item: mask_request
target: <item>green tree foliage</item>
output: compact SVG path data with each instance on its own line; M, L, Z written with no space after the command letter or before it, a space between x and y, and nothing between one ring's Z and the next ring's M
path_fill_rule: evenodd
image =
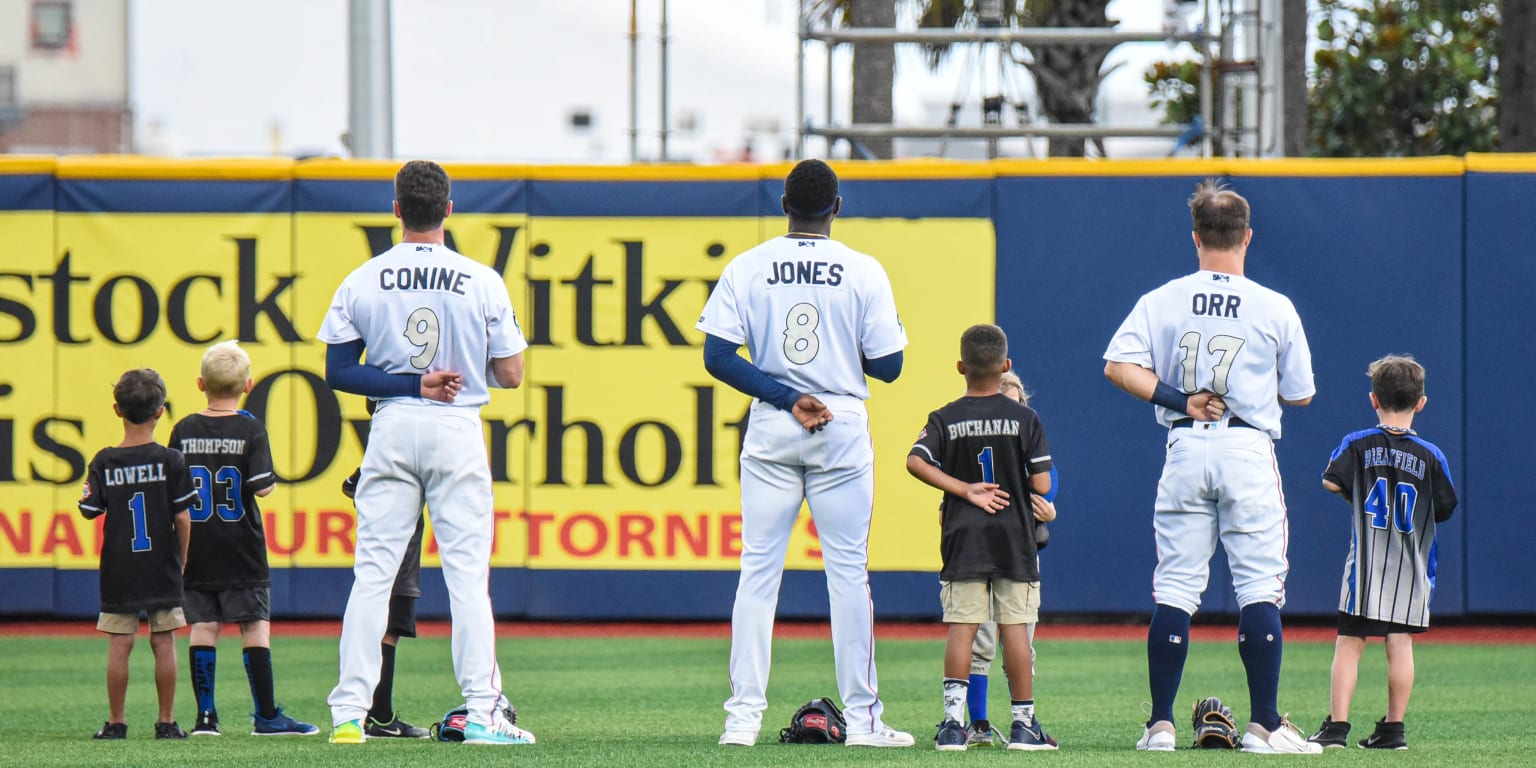
M1497 136L1500 3L1482 0L1319 0L1314 11L1316 52L1309 73L1309 154L1329 157L1451 155L1494 150ZM1154 108L1162 108L1164 124L1187 124L1199 111L1199 62L1191 61L1156 62L1144 74Z
M1313 154L1332 157L1460 154L1494 150L1497 132L1497 75L1500 22L1498 2L1472 0L1320 0L1316 29L1317 48L1310 77L1309 146Z

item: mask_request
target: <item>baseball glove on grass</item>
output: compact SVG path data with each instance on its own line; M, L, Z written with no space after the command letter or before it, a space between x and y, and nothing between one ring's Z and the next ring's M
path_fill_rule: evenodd
M846 728L843 716L839 708L828 698L824 697L808 702L799 708L793 717L789 727L781 730L780 741L789 744L811 744L846 743Z
M1199 748L1224 749L1237 749L1239 735L1230 709L1216 697L1208 697L1196 703L1193 709L1194 747Z

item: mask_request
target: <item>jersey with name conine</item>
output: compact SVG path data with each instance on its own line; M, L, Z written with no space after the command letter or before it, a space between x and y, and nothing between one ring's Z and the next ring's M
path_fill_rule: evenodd
M500 274L440 244L401 243L356 268L339 286L317 337L326 344L340 344L362 339L366 348L365 362L392 374L454 371L464 378L453 406L478 407L489 402L488 365L491 358L508 358L528 347L519 327L505 284Z
M269 571L263 523L256 493L276 483L267 432L263 424L252 416L242 413L219 417L193 413L178 422L171 433L170 446L182 451L196 495L189 510L192 524L191 540L183 581L186 590L211 591L269 586Z
M733 258L708 300L696 329L747 348L753 363L766 374L798 392L849 395L865 400L870 395L861 360L888 356L905 348L907 340L896 311L892 288L885 270L877 260L832 239L782 237L770 240Z
M994 578L1028 582L1040 581L1030 483L1030 476L1049 473L1053 465L1046 435L1036 412L1007 396L1000 394L982 397L965 396L931 413L910 453L964 483L993 482L1009 495L1008 507L994 514L971 504L967 499L947 493L942 497L941 578L947 580Z
M1339 611L1373 620L1419 627L1429 626L1430 604L1437 568L1436 525L1450 518L1459 503L1447 461L1439 447L1412 434L1395 434L1376 427L1348 434L1333 453L1322 477L1340 487L1353 512L1350 544L1341 587Z
M1302 400L1315 395L1310 350L1298 315L1289 298L1242 276L1203 270L1169 282L1143 295L1118 329L1103 356L1106 361L1132 363L1154 370L1159 380L1188 395L1204 390L1218 393L1227 404L1227 412L1277 439L1281 438L1281 406L1277 399ZM1165 426L1187 415L1154 405L1157 420Z
M180 606L182 599L182 578L179 543L174 524L175 514L189 507L195 494L181 453L161 445L153 443L135 446L106 448L97 453L89 465L85 487L77 507L88 520L105 514L100 563L100 610L105 613L128 613Z

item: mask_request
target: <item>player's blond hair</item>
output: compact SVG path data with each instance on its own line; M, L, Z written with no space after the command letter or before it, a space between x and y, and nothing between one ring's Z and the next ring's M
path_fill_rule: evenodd
M1017 399L1022 404L1027 406L1030 399L1030 393L1025 389L1019 376L1011 371L1002 373L1001 378L1000 387L1003 394L1008 394L1010 389L1015 390L1019 393Z
M1366 371L1372 381L1372 391L1382 409L1389 412L1400 413L1414 410L1425 391L1425 368L1410 355L1387 355L1371 363Z
M243 393L246 382L250 379L251 362L248 353L238 345L237 341L231 340L213 345L207 350L201 360L200 374L204 381L205 389L210 396L223 397L237 396Z

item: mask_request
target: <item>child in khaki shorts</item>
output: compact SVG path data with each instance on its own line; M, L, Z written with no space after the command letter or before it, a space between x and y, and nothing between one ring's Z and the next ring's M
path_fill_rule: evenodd
M187 735L174 720L172 714L177 675L174 630L187 625L182 610L182 572L190 536L189 507L196 496L182 454L154 442L153 429L165 409L166 387L160 376L147 368L125 372L114 387L114 411L123 419L124 439L118 446L101 449L91 461L79 509L88 520L105 515L100 566L101 613L97 629L110 635L107 675L109 719L95 735L96 739L126 739L125 699L129 673L128 663L142 611L149 619L159 708L155 731L156 739L184 739Z
M1035 411L1000 392L1001 376L1011 369L1005 334L996 325L976 325L963 333L958 371L967 379L967 395L932 413L907 458L907 470L922 481L945 492L942 503L941 576L944 621L950 625L945 657L944 718L935 739L939 751L964 751L969 740L962 722L967 701L973 642L980 624L995 619L1002 642L1012 701L1008 749L1049 751L1058 748L1036 719L1027 625L1037 620L1040 601L1036 527L1055 513L1041 496L1050 490L1051 457L1043 428Z

